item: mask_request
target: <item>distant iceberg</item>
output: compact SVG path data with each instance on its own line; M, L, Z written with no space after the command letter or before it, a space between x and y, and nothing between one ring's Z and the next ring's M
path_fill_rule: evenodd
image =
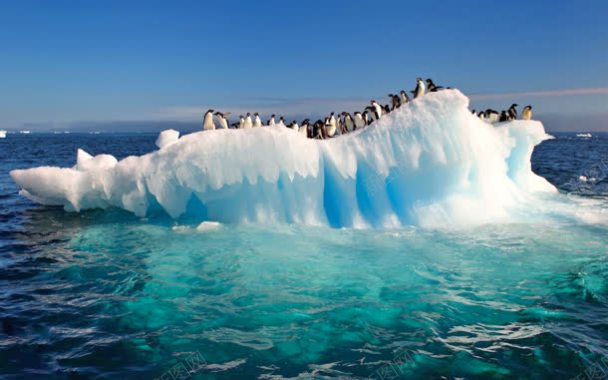
M592 136L592 134L590 133L577 133L576 136L582 138L591 138Z
M44 167L12 171L11 176L22 189L21 194L41 204L62 206L69 211L116 206L142 216L157 210L163 210L174 219L186 215L199 220L226 223L294 223L362 228L392 228L405 225L438 226L482 223L509 219L514 209L533 202L537 194L558 192L552 185L532 172L530 159L534 146L550 137L538 121L513 121L493 126L479 119L468 110L469 99L457 90L444 90L415 100L360 131L326 141L308 139L288 128L268 127L245 130L217 130L193 133L179 138L177 131L163 132L157 141L160 150L138 157L134 156L118 161L109 155L91 156L79 149L77 164L72 168Z

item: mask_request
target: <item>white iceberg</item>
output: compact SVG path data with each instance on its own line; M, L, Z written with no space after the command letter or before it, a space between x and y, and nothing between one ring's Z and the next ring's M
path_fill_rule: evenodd
M512 121L495 126L485 123L468 110L469 99L457 90L445 90L422 97L391 113L365 129L326 141L307 139L290 129L278 126L243 130L217 130L194 133L181 137L163 132L169 139L159 138L160 150L138 157L132 156L116 162L106 156L88 157L79 151L77 165L73 168L43 167L12 171L11 176L22 189L22 194L39 203L62 206L70 211L117 206L141 216L160 208L174 218L186 215L222 223L297 223L338 227L398 227L404 225L438 226L480 223L509 219L513 210L533 201L539 193L556 193L556 189L543 178L532 173L530 159L534 146L550 137L538 121Z

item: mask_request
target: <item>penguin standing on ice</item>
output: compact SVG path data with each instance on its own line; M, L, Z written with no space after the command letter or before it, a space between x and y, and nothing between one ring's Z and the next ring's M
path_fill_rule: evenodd
M491 109L487 109L485 112L486 119L491 123L495 123L499 121L499 113L495 110Z
M532 118L532 106L530 105L526 105L528 106L525 106L522 112L522 120L531 120Z
M252 128L253 124L251 116L252 115L248 112L244 121L244 123L243 128L247 129Z
M371 104L375 113L376 113L376 119L379 119L383 114L383 108L379 103L374 100L371 100Z
M279 125L286 126L285 120L283 116L281 116L279 120Z
M441 86L436 86L432 80L433 79L427 78L426 81L427 88L429 92L436 92L444 87Z
M325 127L323 121L319 120L317 120L313 125L312 138L317 139L324 139L326 135L325 132Z
M416 99L423 96L425 93L425 85L423 81L419 76L416 80L417 82L417 84L415 88L412 92L413 96L414 94L414 99Z
M215 130L216 126L213 118L213 114L214 110L210 109L205 113L203 121L203 130Z
M515 104L512 104L508 110L507 112L508 114L508 118L509 120L513 120L517 119L517 112L516 107L519 105Z
M499 118L499 122L505 122L509 120L509 116L508 116L506 111L502 110Z
M342 113L343 117L343 133L347 133L353 131L355 127L354 121L350 113L344 112Z
M298 132L302 134L305 137L309 137L309 124L310 120L308 118L304 120L303 120L301 124Z
M216 112L215 113L216 118L217 116L219 122L220 128L224 129L228 129L229 128L229 124L228 117L230 114L230 112L222 113L218 111Z
M267 123L267 126L275 126L275 114L272 114L270 118Z
M389 100L390 98L391 107L391 111L396 109L400 107L401 105L401 101L399 96L397 95L392 94L388 94Z
M400 99L400 104L403 105L409 102L410 101L409 97L406 92L407 91L401 90L399 95Z
M363 128L366 124L366 121L362 113L358 111L357 110L354 114L354 121L355 129L359 129Z
M295 120L293 121L289 124L288 128L292 129L297 132L299 130L299 126L297 122Z
M336 119L334 115L333 111L327 119L326 117L325 128L327 132L327 137L332 137L336 134L337 128Z
M254 118L253 127L261 127L262 125L262 123L259 115L256 111L254 114Z

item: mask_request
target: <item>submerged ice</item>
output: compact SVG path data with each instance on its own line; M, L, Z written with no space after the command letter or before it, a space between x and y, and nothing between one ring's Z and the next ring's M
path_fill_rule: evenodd
M468 98L457 90L446 90L430 94L392 112L364 129L331 140L311 140L290 129L279 126L241 130L218 130L198 132L180 137L176 131L163 132L157 141L160 150L141 156L132 156L119 161L109 155L92 156L82 150L78 151L76 164L73 168L42 167L12 171L11 176L22 189L22 194L41 204L63 206L68 212L94 208L120 207L141 216L162 209L174 219L187 214L201 221L209 220L225 223L296 223L337 227L397 227L405 225L444 226L514 220L518 211L533 203L543 193L556 193L556 189L543 178L532 173L530 159L534 146L549 138L539 121L513 121L493 126L479 119L468 110Z

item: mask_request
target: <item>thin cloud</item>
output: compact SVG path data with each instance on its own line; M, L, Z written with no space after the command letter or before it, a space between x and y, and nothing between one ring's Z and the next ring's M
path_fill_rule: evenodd
M572 89L550 90L523 92L498 93L470 95L471 100L478 100L499 99L519 97L549 97L570 96L593 95L603 95L608 94L608 87L598 87L594 88L578 88Z

